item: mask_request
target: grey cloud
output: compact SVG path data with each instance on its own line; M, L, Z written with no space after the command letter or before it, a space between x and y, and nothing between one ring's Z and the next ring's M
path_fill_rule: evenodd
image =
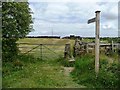
M42 3L37 4L39 3L35 4L37 3L31 5L34 5L36 10L35 15L36 20L40 20L45 21L56 23L78 23L87 22L85 21L84 20L84 16L81 9L81 11L77 10L76 12L76 8L78 5L77 3L71 4L73 3L64 4L68 6L69 10L69 12L65 14L61 13L62 14L51 13L53 14L46 13L48 14L43 13L47 11L46 9L48 5L45 3L43 3L43 6ZM60 3L55 3L58 4ZM42 6L40 6L41 4Z
M100 6L105 5L110 2L96 2L96 4Z
M102 13L102 15L103 19L110 20L114 20L118 19L118 16L115 14L108 12L109 13L106 12Z

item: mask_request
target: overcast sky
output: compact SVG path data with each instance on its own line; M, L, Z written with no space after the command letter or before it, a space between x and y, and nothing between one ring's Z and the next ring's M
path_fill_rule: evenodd
M53 35L66 36L70 35L71 34L78 35L84 37L94 37L95 35L95 23L87 24L88 19L94 18L95 16L95 12L96 10L100 10L101 11L100 22L100 35L101 37L105 36L110 37L118 36L118 0L114 0L114 2L111 1L113 0L109 0L109 2L104 2L108 0L92 0L89 2L90 0L85 0L81 2L81 0L29 0L29 6L33 12L34 23L33 25L34 31L32 31L29 35L35 36L40 35L52 35L52 31L53 33Z

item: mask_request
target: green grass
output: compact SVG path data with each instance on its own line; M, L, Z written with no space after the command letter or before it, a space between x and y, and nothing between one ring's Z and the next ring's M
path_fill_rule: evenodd
M86 42L92 42L96 40L94 39L89 39L85 38L81 41Z
M32 43L45 44L65 44L69 43L74 42L74 40L66 39L56 39L52 38L54 39L48 38L31 38L33 39L29 38L23 38L25 39L21 39L17 42L19 43L20 42Z
M109 63L108 57L105 56L100 59L100 68L99 73L97 78L96 76L94 66L94 57L89 54L86 55L81 57L76 58L75 69L72 73L74 80L81 85L84 85L88 87L89 88L117 88L118 86L117 81L118 83L118 75L117 77L118 69L118 64L114 62L113 63Z
M83 40L81 41L86 42L95 42L95 38L90 39L88 38L83 38ZM108 43L109 41L110 40L100 38L100 42ZM111 39L110 43L112 41Z
M42 61L38 59L34 58L31 56L20 56L19 59L20 62L16 64L15 62L11 63L10 62L6 63L3 64L3 88L10 88L8 87L15 88L80 88L84 87L80 85L76 83L75 83L70 75L69 76L65 75L65 73L62 65L58 61L60 60L50 60ZM22 66L19 65L23 64L22 65Z

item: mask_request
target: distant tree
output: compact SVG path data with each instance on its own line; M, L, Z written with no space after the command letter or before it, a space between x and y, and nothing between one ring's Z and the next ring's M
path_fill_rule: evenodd
M30 12L29 3L27 2L3 2L2 5L2 58L4 61L9 60L13 60L16 56L18 53L18 51L16 41L20 38L24 38L32 29L31 22L32 24L32 17Z

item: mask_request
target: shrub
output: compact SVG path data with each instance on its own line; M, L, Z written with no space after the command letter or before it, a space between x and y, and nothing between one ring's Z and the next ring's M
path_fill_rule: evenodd
M6 62L10 61L15 60L17 55L18 55L18 50L16 42L19 38L24 38L32 29L32 24L31 26L32 21L32 17L30 13L29 3L27 2L2 2L2 60Z
M15 60L13 63L13 68L15 68L15 70L19 70L23 68L23 62L19 61L20 60Z
M16 60L14 60L11 62L3 62L2 65L2 71L3 77L6 75L8 75L12 73L14 71L15 72L23 69L24 67L25 66L29 64L27 63L34 63L38 61L39 60L41 59L34 58L32 55L26 55L20 54L22 55L18 55Z
M80 70L82 74L83 71L84 73L84 70L88 70L86 71L91 70L95 69L94 68L94 60L92 59L93 58L88 55L86 55L84 56L79 58L79 57L76 58L75 67L75 68Z

